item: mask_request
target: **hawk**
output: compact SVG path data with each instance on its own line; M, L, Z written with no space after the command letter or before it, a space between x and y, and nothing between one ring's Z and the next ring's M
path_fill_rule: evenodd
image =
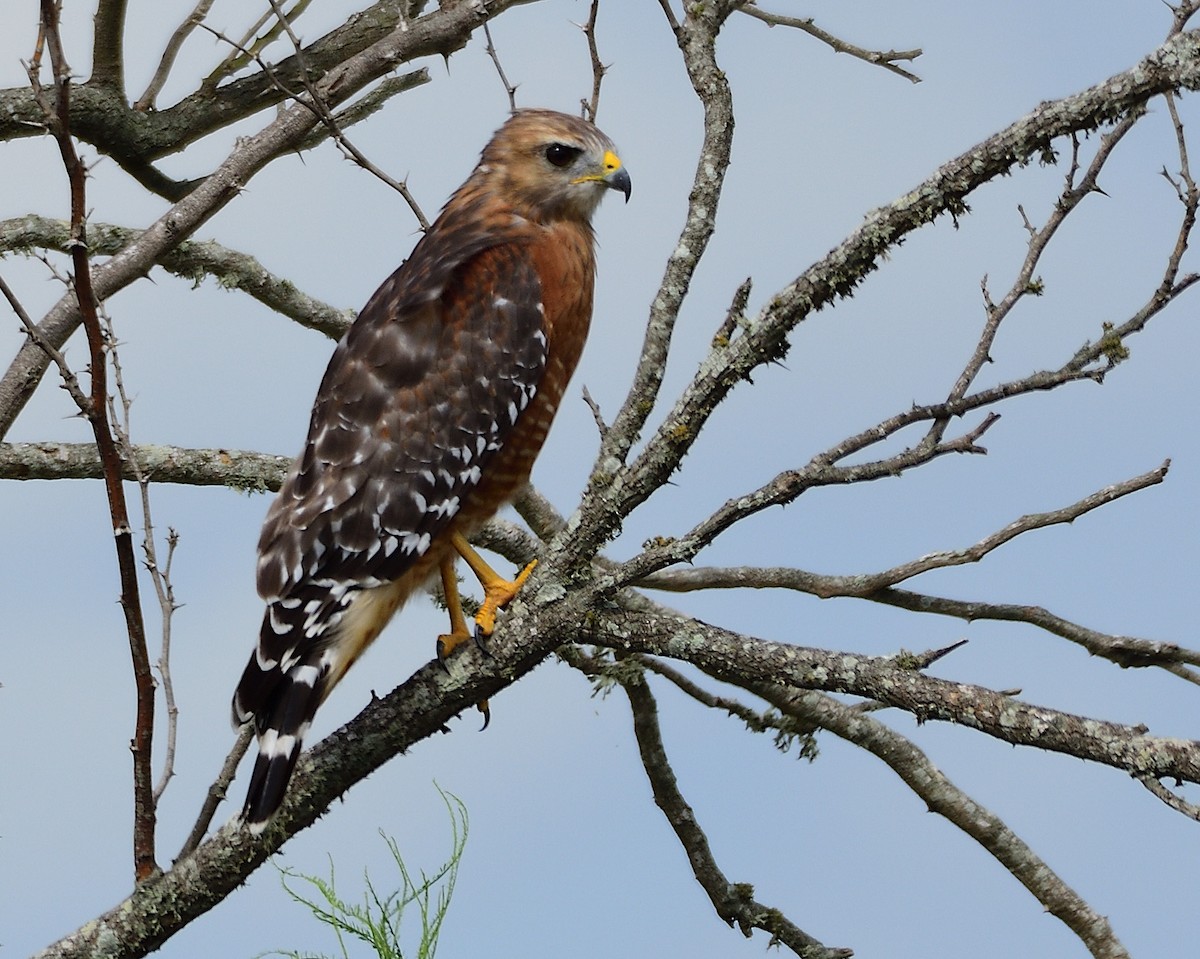
M512 582L504 580L471 548L467 539L525 484L584 346L592 310L595 263L591 216L608 188L630 195L632 183L609 138L585 120L547 109L516 111L485 146L478 164L401 266L376 291L335 349L315 399L305 445L268 512L258 546L257 589L267 605L258 640L233 697L234 726L254 720L259 749L241 818L258 833L279 807L316 709L409 597L440 574L452 627L437 643L442 658L470 636L457 591L454 563L461 555L481 582L485 599L476 619L478 633L490 636L497 610L513 598L533 564Z

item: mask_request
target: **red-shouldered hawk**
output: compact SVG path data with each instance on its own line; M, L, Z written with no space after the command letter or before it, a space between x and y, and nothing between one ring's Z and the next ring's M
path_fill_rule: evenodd
M461 554L484 585L485 603L475 621L484 635L490 634L496 610L512 599L529 570L510 583L498 576L466 542L526 481L581 353L591 317L595 266L590 217L609 188L631 195L631 182L609 139L590 123L559 112L520 109L496 132L467 181L455 193L406 261L372 296L332 356L315 401L306 443L269 511L259 541L257 587L267 606L257 644L232 700L235 725L254 719L259 749L242 817L257 832L279 807L315 710L411 594L440 572L450 609L451 633L439 638L439 655L446 655L469 635L457 594L454 563Z

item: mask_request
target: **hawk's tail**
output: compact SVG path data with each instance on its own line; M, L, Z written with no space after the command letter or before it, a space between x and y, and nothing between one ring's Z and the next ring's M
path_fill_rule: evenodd
M299 658L263 662L258 651L252 654L233 698L234 722L240 724L253 719L257 735L258 751L241 817L255 834L261 832L281 804L314 715L324 696L329 665L325 654L317 647ZM262 628L272 631L271 614L269 607Z

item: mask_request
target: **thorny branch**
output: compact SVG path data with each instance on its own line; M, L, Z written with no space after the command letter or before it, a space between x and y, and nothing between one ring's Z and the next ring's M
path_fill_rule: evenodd
M71 73L61 44L57 0L41 0L41 28L53 73L55 101L53 111L48 106L46 120L56 142L69 180L71 216L71 255L74 272L73 290L88 340L90 368L90 396L81 411L90 422L103 469L121 582L120 601L125 617L136 688L136 719L132 744L134 799L133 855L135 879L143 883L159 869L155 859L156 806L152 780L152 745L154 726L154 682L149 660L129 518L122 486L120 457L108 417L107 354L109 348L98 315L99 298L93 288L85 225L86 205L86 171L76 151L70 128ZM29 68L30 81L40 102L46 96L39 79L40 63L36 57ZM120 11L112 11L115 19L121 19Z
M376 18L358 18L305 49L309 69L324 71L316 86L323 100L332 107L347 101L402 62L433 54L447 55L462 46L481 23L504 12L518 0L487 0L486 4L449 4L407 25L406 29L388 33L387 24L396 25L395 3L380 1ZM112 258L92 271L96 296L104 300L143 276L159 259L188 238L236 196L263 167L307 140L317 123L310 107L298 105L284 109L257 133L240 139L235 149L213 172L189 188L160 218ZM39 348L22 349L0 381L0 436L5 435L29 399L48 366L46 356ZM196 136L208 131L205 111L235 90L247 96L245 83L264 88L249 113L223 117L226 124L281 100L266 77L232 81L210 95L197 94L172 109L192 111ZM79 312L73 298L63 298L37 324L45 340L58 349L78 326ZM168 110L156 114L136 113L139 123L160 123ZM109 143L106 148L119 157L135 150ZM283 65L276 65L273 74L287 83L291 76ZM13 135L4 126L4 113L0 110L0 137ZM174 149L182 143L177 130L170 139ZM333 58L332 46L340 40L344 44ZM20 125L20 136L31 132Z
M517 86L510 82L505 72L491 34L490 25L485 23L483 28L486 43L485 52L491 60L506 95L510 111L517 110L516 95Z
M178 709L170 665L172 620L177 607L170 571L180 536L173 528L168 530L165 562L159 563L151 506L149 477L141 470L131 437L131 417L132 401L126 390L117 339L109 315L100 307L99 312L108 349L115 395L108 396L108 417L122 466L130 471L139 489L143 529L142 547L145 567L150 575L160 609L160 652L156 665L163 693L167 719L165 748L161 773L152 793L156 807L174 774L178 735Z
M728 140L724 159L708 154L712 139L730 135L732 125L706 115L703 169L693 189L691 213L668 267L669 278L653 303L646 342L630 395L603 443L581 512L587 517L563 544L564 552L575 558L593 552L614 532L618 518L626 516L670 479L714 410L738 383L750 377L754 370L787 354L789 332L812 313L851 293L894 244L942 213L965 214L965 198L979 185L1029 159L1048 155L1054 139L1141 111L1148 97L1141 92L1166 63L1178 64L1182 53L1177 44L1200 47L1200 36L1179 33L1131 71L1075 95L1043 104L1019 122L942 166L935 174L900 199L870 214L860 228L780 292L728 342L718 342L637 459L626 466L627 455L655 401L674 319L706 241L706 231L696 218L696 197L703 197L705 214L711 214L721 176L728 163ZM1048 389L1077 380L1099 380L1120 357L1121 340L1136 332L1197 280L1195 276L1178 277L1173 259L1158 290L1131 319L1083 347L1064 367L967 396L961 401L915 408L886 424L892 432L913 422L957 417L1012 394ZM847 440L811 466L835 483L853 481L898 465L879 463L824 472L829 465L876 441L874 429ZM703 18L699 16L676 29L688 60L715 70L710 43L692 52L687 41ZM942 444L928 441L905 456L911 462L947 450ZM716 102L725 102L711 91L723 89L718 81L703 90ZM648 571L640 560L631 566L641 573ZM686 548L671 555L685 560ZM1200 83L1200 71L1186 82ZM1171 87L1155 88L1150 97Z
M1055 510L1022 516L967 548L928 554L878 573L838 577L830 576L808 579L810 584L823 583L822 591L815 594L825 598L836 596L870 597L881 590L898 584L928 571L981 561L992 551L1026 533L1056 525L1073 522L1087 513L1122 498L1164 481L1169 463L1120 483L1110 485L1074 503ZM660 578L648 577L639 581L641 585L671 587L672 580L670 574ZM674 583L688 582L689 571L681 571Z
M264 10L256 21L245 30L240 40L230 42L233 49L201 84L202 89L215 89L221 80L232 75L253 62L259 63L273 82L277 82L273 74L267 71L261 57L262 52L285 32L287 23L296 20L307 8L312 0L299 0L287 15L281 15L278 7L272 3L270 11ZM306 77L309 69L301 58L297 57L297 76ZM258 32L271 21L275 21L264 34ZM280 87L285 93L287 89Z
M593 83L590 98L581 101L582 117L596 123L602 82L608 68L601 62L596 39L596 25L599 9L599 0L592 0L588 18L581 28L586 37L587 41L592 70Z
M301 69L300 76L307 95L307 100L285 89L290 99L312 110L344 155L399 193L415 216L422 231L428 230L430 224L405 181L397 181L367 157L345 134L337 118L310 78L310 72L306 64L303 48L278 0L268 0L280 26L291 42ZM273 76L270 67L258 57L254 55L266 73ZM307 0L297 6L307 5Z

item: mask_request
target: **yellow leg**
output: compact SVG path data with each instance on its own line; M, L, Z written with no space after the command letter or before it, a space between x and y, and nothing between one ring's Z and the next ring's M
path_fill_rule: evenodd
M449 613L451 630L449 634L440 634L437 640L437 654L440 661L444 662L451 653L470 638L470 634L461 604L453 558L448 558L441 563L440 570L445 601Z
M447 558L439 565L444 595L450 618L451 633L438 635L437 643L437 655L440 662L445 666L446 659L453 651L471 638L461 604L453 558ZM482 729L486 729L490 721L490 711L488 699L477 704L478 710L483 714L484 720Z
M484 591L484 601L475 617L478 632L485 638L491 636L494 630L497 610L507 605L517 594L537 564L536 560L529 563L514 580L510 581L503 578L479 555L461 534L455 533L451 537L451 543L478 578ZM445 574L443 570L443 581L445 584Z

